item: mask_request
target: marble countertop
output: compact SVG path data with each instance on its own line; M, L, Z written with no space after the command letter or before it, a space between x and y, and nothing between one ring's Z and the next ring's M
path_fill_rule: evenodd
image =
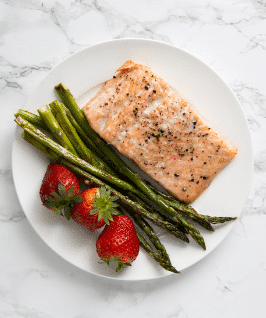
M0 317L20 318L89 318L104 317L179 318L266 317L266 96L266 4L263 0L221 1L215 0L181 1L133 0L129 1L115 0L76 0L38 1L1 0L0 5L0 105L1 109L0 178ZM242 213L227 237L214 251L201 261L180 274L153 280L133 282L109 280L80 270L63 260L42 241L28 222L18 201L12 177L12 145L15 128L12 115L25 105L26 100L46 74L58 63L76 51L99 42L119 38L146 38L173 44L197 56L216 71L232 89L246 114L252 138L254 154L254 168L251 189Z

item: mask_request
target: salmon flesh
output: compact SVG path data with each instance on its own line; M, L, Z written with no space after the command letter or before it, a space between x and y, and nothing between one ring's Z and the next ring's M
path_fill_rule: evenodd
M107 81L100 91L82 108L92 128L104 139L124 155L134 160L137 165L152 178L158 182L173 195L185 203L191 203L207 188L215 177L237 154L237 148L229 139L207 122L176 92L167 85L164 80L154 73L146 66L132 61L128 61L117 70L117 75Z

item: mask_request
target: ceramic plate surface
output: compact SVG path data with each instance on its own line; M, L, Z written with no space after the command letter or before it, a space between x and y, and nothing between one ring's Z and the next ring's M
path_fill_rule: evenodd
M126 61L130 59L148 65L174 89L178 91L203 117L215 126L237 146L239 151L234 160L222 170L210 186L192 205L199 213L220 216L239 216L247 198L251 180L252 170L252 151L250 134L244 114L237 100L231 90L213 70L198 59L186 52L171 45L149 40L133 39L123 39L98 44L84 49L72 55L50 71L31 95L24 108L33 112L57 98L53 88L57 84L62 82L71 89L72 93L81 107L90 97L84 94L91 88L115 75L115 71ZM91 273L115 279L130 280L153 279L171 274L158 265L142 250L132 266L116 274L112 266L99 265L99 259L94 245L99 232L82 229L72 221L68 221L43 207L39 197L39 191L42 179L50 160L21 138L22 129L17 127L14 140L12 163L15 186L22 207L30 223L43 240L60 256L77 267ZM190 244L183 243L156 228L171 257L173 264L178 270L182 270L194 264L206 256L224 239L231 229L234 222L216 227L216 231L211 233L199 228L206 241L207 250L205 252L190 239Z

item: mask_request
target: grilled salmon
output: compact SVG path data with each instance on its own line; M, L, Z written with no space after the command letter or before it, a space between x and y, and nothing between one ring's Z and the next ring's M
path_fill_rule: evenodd
M106 82L102 89L82 108L92 128L104 139L115 147L123 154L134 160L139 167L172 194L185 203L191 203L207 188L215 177L237 154L237 148L229 139L208 123L188 105L186 101L147 66L132 61L128 61L117 70L116 76Z

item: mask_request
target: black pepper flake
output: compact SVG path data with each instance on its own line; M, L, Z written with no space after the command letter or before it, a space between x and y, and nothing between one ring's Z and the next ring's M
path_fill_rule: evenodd
M207 164L207 162L204 162L204 164Z
M113 76L114 80L116 77L117 76Z
M203 176L204 181L205 180L209 178L207 176Z
M182 192L183 190L185 193L186 189L187 188L182 188Z
M189 179L189 182L194 182L194 178L193 177L190 181Z
M175 173L174 176L176 177L180 177L178 176L180 175Z
M150 88L147 86L145 86L145 90L148 90Z
M156 92L156 90L153 90L154 95Z
M199 184L199 181L197 181L196 184Z

